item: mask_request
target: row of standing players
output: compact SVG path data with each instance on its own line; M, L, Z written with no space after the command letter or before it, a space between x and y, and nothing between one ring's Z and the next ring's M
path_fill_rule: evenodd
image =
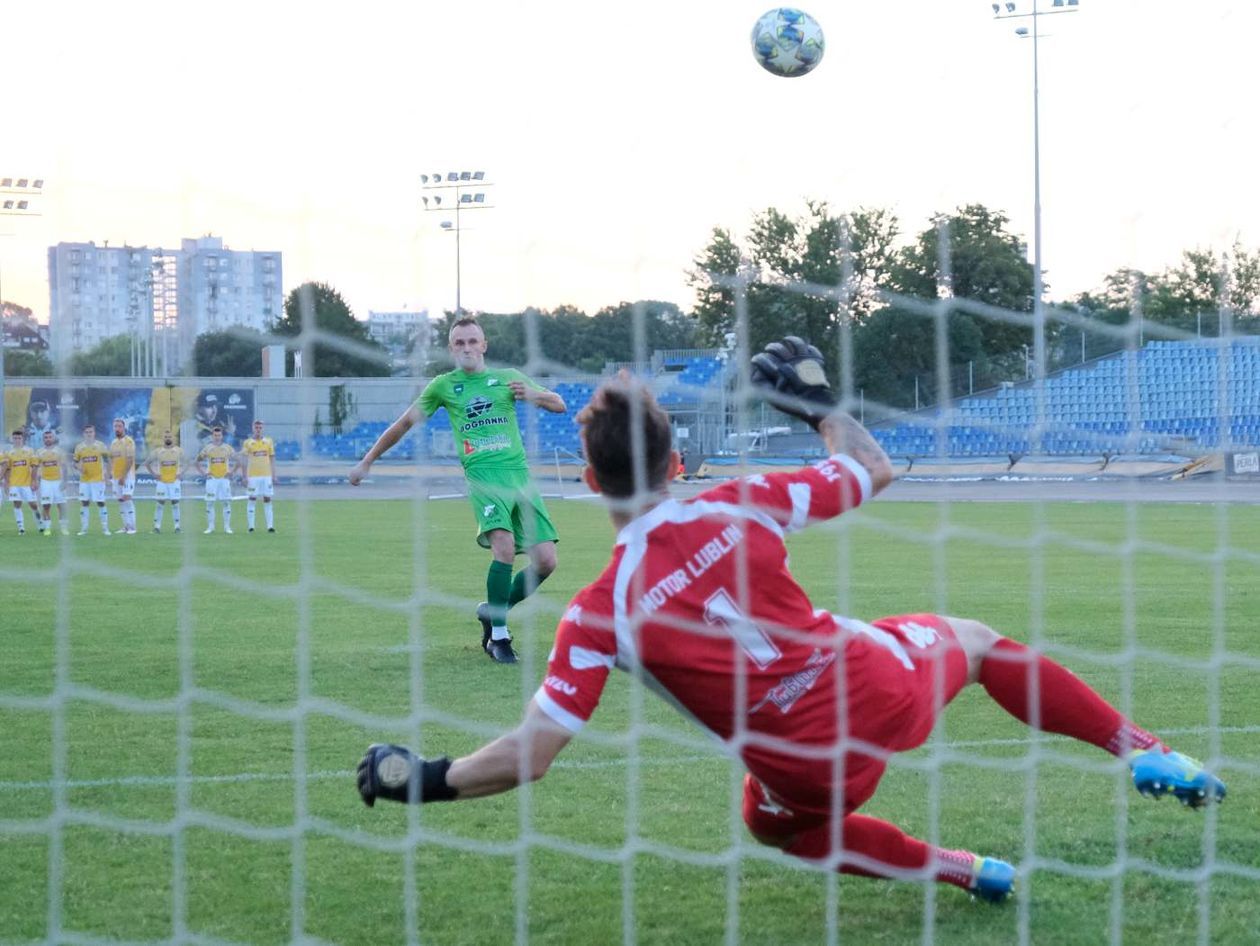
M111 535L106 504L106 482L118 504L123 534L137 533L134 494L137 466L135 445L122 419L114 419L114 440L107 446L96 438L94 425L84 426L82 439L69 456L59 447L54 431L44 431L42 448L27 446L25 430L13 430L10 450L0 453L0 485L12 503L19 536L26 533L24 503L34 512L40 534L52 536L52 509L56 506L61 534L68 534L66 485L72 464L79 480L80 536L88 533L91 503L96 503L102 534ZM214 426L210 440L189 463L168 428L163 434L163 445L151 451L143 466L155 481L154 533L160 533L167 501L171 503L174 532L181 532L180 505L183 474L191 469L205 479L206 535L215 531L215 502L221 506L224 532L231 535L231 485L234 477L247 486L247 530L255 532L256 500L263 499L266 530L275 533L273 505L275 466L274 442L263 433L263 421L256 420L239 453L225 441L223 427Z

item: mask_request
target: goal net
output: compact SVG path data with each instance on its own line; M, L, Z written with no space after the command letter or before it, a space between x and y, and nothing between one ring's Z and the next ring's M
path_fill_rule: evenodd
M5 371L4 434L22 428L31 457L7 450L7 487L25 481L14 458L64 491L11 494L0 525L0 945L55 944L1046 942L1247 943L1260 925L1257 801L1260 646L1260 256L1238 240L1187 253L1158 270L1099 272L1093 290L1062 294L1034 271L1026 213L952 200L920 218L767 188L719 207L680 259L664 259L656 244L668 214L643 211L639 190L606 196L633 238L624 253L516 223L492 237L494 201L515 201L542 221L554 206L526 188L527 161L515 182L444 164L403 180L338 182L370 209L250 211L247 186L183 184L181 234L233 220L256 230L160 245L103 243L119 227L52 201L36 224L0 245L8 302L11 270L48 276L52 376ZM1019 872L1012 900L992 908L921 875L886 881L842 875L756 843L743 824L744 765L631 674L614 674L592 719L541 780L491 798L450 805L362 805L354 769L369 742L399 742L426 756L465 756L514 726L544 678L556 628L574 594L605 570L617 532L586 482L576 412L620 369L641 378L667 413L684 467L670 491L689 499L722 482L800 469L824 456L809 427L765 405L748 383L750 356L787 334L818 344L837 394L889 454L898 478L876 501L787 538L792 571L816 607L861 620L930 612L976 619L1066 665L1129 718L1203 763L1230 785L1228 802L1192 812L1139 797L1126 764L1092 747L1021 725L973 686L947 707L924 746L895 756L864 811L934 845L1005 859ZM513 577L529 593L507 614L517 665L489 659L479 618L491 562L462 462L471 451L511 448L488 403L452 423L444 408L406 430L357 485L356 465L438 374L455 369L447 336L462 314L479 318L491 369L514 369L564 399L563 413L522 402L515 413L531 474L558 534L556 570L539 586L518 554ZM615 296L570 307L550 286L569 269L593 273ZM411 273L412 305L386 312L372 284L391 268ZM134 445L134 511L105 485L131 454L109 448L124 437ZM648 137L632 149L659 175L670 165ZM659 274L672 266L676 302L656 301ZM584 226L568 193L559 214L571 230ZM16 337L17 310L6 313L6 353ZM139 189L142 203L171 199L161 188ZM500 279L521 292L510 299L487 288ZM68 242L91 225L102 243ZM745 575L740 600L766 576ZM504 136L528 131L507 115ZM522 524L523 545L545 536Z

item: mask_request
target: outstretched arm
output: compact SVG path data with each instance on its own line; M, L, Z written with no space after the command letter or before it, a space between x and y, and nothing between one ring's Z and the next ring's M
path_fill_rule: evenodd
M359 485L367 474L372 464L382 455L392 448L414 426L424 422L426 416L413 404L406 409L380 436L363 458L353 469L349 475L350 485Z
M552 721L531 701L524 719L517 728L469 755L452 762L448 758L424 759L399 746L373 745L358 766L358 789L365 803L372 806L377 798L414 803L476 798L510 791L524 782L542 778L556 757L572 738L572 733Z
M554 760L572 738L572 733L551 720L531 700L523 721L515 729L468 756L455 760L447 774L448 784L457 791L459 798L472 798L502 793L515 788L524 780L535 781L543 777Z

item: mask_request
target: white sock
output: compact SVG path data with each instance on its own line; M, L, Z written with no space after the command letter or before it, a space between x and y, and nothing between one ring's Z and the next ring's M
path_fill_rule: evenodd
M164 513L164 503L158 503L155 505L154 522L154 528L160 528L162 524Z
M224 502L222 505L223 508L222 512L223 522L225 530L231 528L231 502Z
M89 509L87 505L81 505L80 516L81 531L86 532L88 528L89 520Z
M270 529L274 527L274 519L273 506L271 502L264 502L264 515L267 528Z
M173 523L175 528L180 528L180 507L178 502L172 502L172 515Z
M17 525L20 530L24 528L24 515L23 510L19 507L15 507L14 514Z
M122 502L122 516L125 529L131 531L135 530L136 521L134 500L129 500Z
M256 504L255 500L251 499L247 501L247 525L249 529L255 529L256 513Z
M215 524L214 507L213 501L208 501L206 504L207 524L207 528L213 529Z
M491 631L491 640L501 640L510 639L510 634L506 626L492 626Z
M103 504L98 507L98 514L101 526L103 531L108 531L109 523L107 508Z

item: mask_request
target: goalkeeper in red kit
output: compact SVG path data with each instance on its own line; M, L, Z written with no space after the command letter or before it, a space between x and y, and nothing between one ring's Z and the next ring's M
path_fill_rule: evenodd
M372 745L358 767L358 791L369 806L378 798L419 804L497 794L544 775L553 760L593 714L612 667L631 672L723 741L747 765L742 816L757 840L846 873L892 878L934 878L995 902L1010 895L1016 870L1000 859L926 844L888 822L858 812L877 788L890 754L917 748L927 739L941 710L967 685L978 684L1006 711L1032 726L1085 741L1128 761L1137 790L1149 796L1173 795L1192 807L1224 798L1225 786L1213 774L1124 717L1069 670L976 620L932 614L905 614L866 622L815 608L788 569L784 535L852 510L888 485L893 476L888 457L864 428L835 405L818 350L790 337L753 358L752 379L773 404L812 423L826 445L830 457L797 472L756 475L722 484L690 500L672 499L667 490L678 468L668 418L643 385L623 377L603 385L578 416L588 464L585 482L606 497L619 535L604 573L574 597L557 631L547 673L518 728L465 758L426 759L396 745Z

